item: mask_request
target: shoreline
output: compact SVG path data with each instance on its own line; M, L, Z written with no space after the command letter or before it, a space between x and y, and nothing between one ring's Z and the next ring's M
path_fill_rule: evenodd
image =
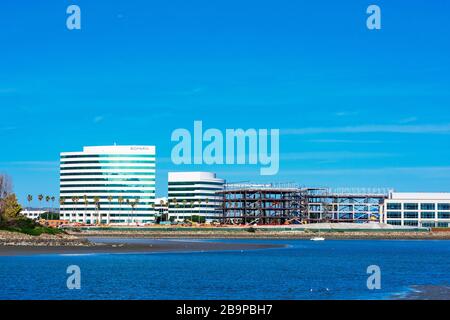
M95 231L69 232L70 235L77 236L85 238L90 237L99 237L108 238L112 237L131 238L162 239L177 239L181 238L186 239L256 239L279 240L308 240L312 237L317 236L318 232L286 231L261 231L249 232L245 230L239 231L207 230L201 231L189 231L185 230L163 231L158 230L146 231L139 230L131 231L122 231L118 230L110 231L97 230ZM369 232L353 231L355 232L331 231L323 231L319 234L329 240L450 240L450 232L439 232L435 233L429 232L379 232L375 231Z
M450 299L450 285L415 285L408 287L409 291L403 294L396 294L390 297L390 300L415 300L413 301L422 300L441 300L445 301Z
M179 228L172 230L98 230L69 231L65 234L33 236L9 231L0 231L0 256L32 255L37 254L77 254L100 253L135 253L205 251L242 250L246 250L283 247L285 245L270 244L211 242L201 242L191 240L229 240L308 240L318 235L318 231L254 230L250 232L246 229L240 230L216 230L212 229L200 230L186 230ZM378 231L343 231L330 230L319 233L327 240L450 240L450 232ZM112 238L157 240L151 244L135 243L114 243L110 242L102 243L93 242L88 238L99 238L110 239ZM175 239L183 240L178 242L172 241L163 241Z
M134 253L136 254L143 253L164 253L187 252L201 252L224 251L252 250L278 248L284 248L286 245L266 244L227 243L219 242L196 242L187 240L178 242L172 241L171 242L162 240L151 244L139 243L92 243L86 246L72 246L68 245L60 246L41 246L23 245L19 246L15 245L0 245L0 256L24 256L46 254L120 254Z

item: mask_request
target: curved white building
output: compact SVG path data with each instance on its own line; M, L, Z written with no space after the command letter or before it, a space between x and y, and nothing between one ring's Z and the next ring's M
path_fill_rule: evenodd
M216 194L217 191L223 190L225 180L216 177L216 174L208 172L168 172L168 190L169 212L169 219L177 221L182 221L186 219L190 219L194 216L198 216L207 221L215 220L220 217L220 212L217 210L220 206L222 202L222 197Z
M154 221L155 180L155 146L99 146L97 147L84 147L82 152L65 152L60 154L60 213L61 219L88 224L137 224L150 223Z

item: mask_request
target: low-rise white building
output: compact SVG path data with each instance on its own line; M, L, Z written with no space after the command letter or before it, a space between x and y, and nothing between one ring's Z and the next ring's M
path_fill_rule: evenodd
M190 220L194 216L199 216L205 221L212 221L219 218L220 213L217 209L221 206L222 197L216 194L217 191L223 190L225 181L216 177L216 174L208 172L168 172L168 190L169 212L169 219L176 221Z
M406 226L431 227L450 227L450 193L413 193L391 192L385 201L383 219L385 223L393 225Z
M29 209L25 209L21 211L20 214L30 219L37 220L40 218L40 215L48 211L43 210Z

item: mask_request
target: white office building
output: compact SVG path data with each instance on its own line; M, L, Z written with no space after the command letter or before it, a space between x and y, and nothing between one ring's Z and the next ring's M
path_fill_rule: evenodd
M168 172L168 190L169 212L169 220L182 221L186 219L190 220L194 216L200 216L203 221L212 221L219 218L221 212L217 209L221 206L222 197L216 194L217 191L223 190L225 181L216 177L216 174L208 172Z
M155 205L154 207L155 211L155 215L161 218L163 218L167 219L168 213L168 198L166 197L162 197L160 198L156 198L155 201Z
M84 147L82 152L63 152L60 156L60 198L62 199L60 207L60 218L74 222L89 224L139 224L152 223L154 219L155 181L155 146L97 146L95 147Z
M35 220L39 220L41 215L49 211L44 210L28 209L26 208L20 212L20 214L30 219Z
M392 192L385 201L384 208L384 222L392 225L426 227L450 227L450 193L408 193Z

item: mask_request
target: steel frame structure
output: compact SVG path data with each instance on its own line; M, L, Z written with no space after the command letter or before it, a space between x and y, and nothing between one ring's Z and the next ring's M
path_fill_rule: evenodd
M267 224L282 224L286 221L294 219L303 222L306 218L305 213L308 209L307 202L306 190L302 189L295 189L260 188L256 189L251 188L245 189L225 190L217 193L222 195L223 199L222 204L222 222L228 224L244 224L248 223Z
M283 224L292 222L303 223L336 222L365 223L373 221L381 223L381 207L388 193L384 191L363 189L334 191L324 188L277 187L270 185L252 186L247 187L231 188L226 188L218 193L222 196L221 214L223 223L228 224Z

